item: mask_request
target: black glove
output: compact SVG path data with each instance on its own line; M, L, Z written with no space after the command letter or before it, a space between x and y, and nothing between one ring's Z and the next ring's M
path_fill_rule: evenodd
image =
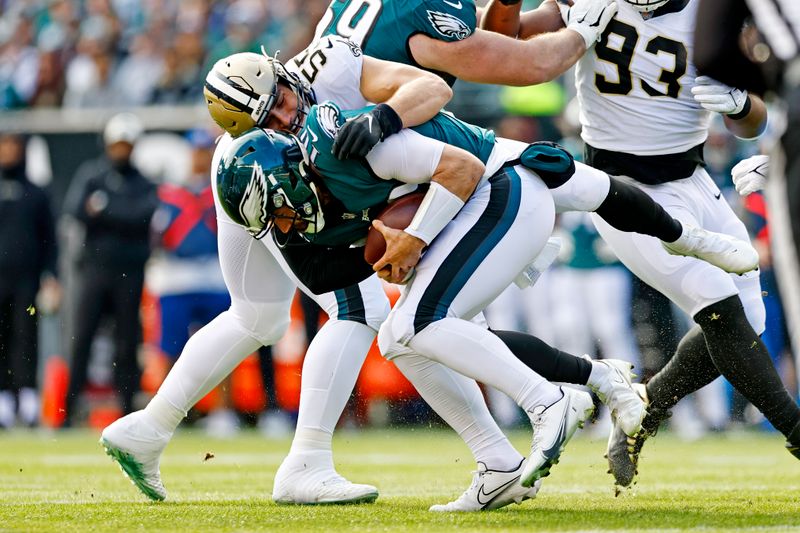
M520 0L499 0L501 4L508 6L513 5L519 4L522 1Z
M374 146L389 136L398 132L402 129L402 121L395 111L389 106L385 104L379 104L370 111L346 122L340 129L337 134L332 147L332 154L339 159L365 157Z

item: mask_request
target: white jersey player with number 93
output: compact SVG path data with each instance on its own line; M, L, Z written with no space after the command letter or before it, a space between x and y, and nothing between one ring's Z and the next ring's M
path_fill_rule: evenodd
M593 48L577 63L576 78L586 162L642 189L678 219L747 241L749 235L703 167L703 148L712 111L721 113L729 130L741 138L754 138L764 130L767 109L758 97L698 74L691 61L697 2L689 0L625 0ZM765 330L765 313L757 270L733 276L694 258L669 255L655 239L644 235L620 232L595 214L591 215L600 234L630 271L671 299L698 323L682 340L671 362L639 391L649 404L642 431L632 440L616 426L609 441L608 463L618 485L629 486L637 470L639 453L646 438L653 434L677 401L722 374L787 437L789 450L800 458L800 411L782 384L759 334ZM495 30L509 29L494 18L501 14L522 39L536 33L536 17L558 11L569 16L569 2L547 0L540 9L519 15L519 6L504 6L493 0L486 19Z

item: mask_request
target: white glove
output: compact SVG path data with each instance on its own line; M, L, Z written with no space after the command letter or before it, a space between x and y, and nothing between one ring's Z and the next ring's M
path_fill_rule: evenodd
M567 28L576 32L581 35L585 42L587 50L599 39L608 24L617 12L617 3L613 0L576 0L569 10L567 20Z
M557 7L561 16L563 22L566 27L569 21L568 16L569 10L572 4L572 0L556 0Z
M696 85L692 87L691 91L695 100L704 108L708 110L725 114L736 114L741 112L744 108L748 97L747 92L729 86L715 80L707 76L698 76L695 81Z
M769 162L769 157L765 155L756 155L741 161L733 167L731 172L736 191L742 196L748 195L756 191L762 190L766 185Z

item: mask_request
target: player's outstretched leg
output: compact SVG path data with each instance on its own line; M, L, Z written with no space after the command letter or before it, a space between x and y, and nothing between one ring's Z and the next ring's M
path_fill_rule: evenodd
M498 509L514 503L518 504L525 500L534 499L541 485L541 480L536 481L531 487L523 487L520 482L522 473L527 462L526 458L514 469L507 471L491 470L482 462L478 462L478 468L473 474L473 479L471 484L468 488L458 499L443 505L432 505L429 510L433 512L464 512L485 511Z
M566 383L588 386L609 408L619 419L627 435L633 436L638 432L645 413L645 406L640 396L633 390L631 382L633 377L631 371L632 365L626 361L614 359L593 360L587 355L580 357L558 350L533 335L511 331L493 331L515 355L518 359L535 372L552 382Z
M665 249L672 255L681 255L701 259L729 273L742 274L754 270L758 267L759 257L757 252L750 243L729 235L709 231L702 228L684 222L681 236L674 242L661 242Z
M548 475L552 466L558 463L561 453L578 428L583 427L585 420L591 416L594 410L592 399L587 392L561 387L562 397L550 405L539 405L527 412L533 426L533 437L530 454L522 472L521 484L529 488L539 479Z
M290 454L281 464L275 476L272 498L276 503L287 505L357 504L374 502L378 497L378 489L370 485L353 483L341 476L335 471L330 450L314 450Z
M647 411L645 402L633 387L632 382L633 375L632 371L633 365L627 361L615 359L592 360L592 371L586 384L610 410L612 418L626 436L635 437L642 428L642 423Z
M159 467L161 454L171 438L171 433L160 431L152 422L142 419L148 416L144 411L137 411L119 419L104 429L99 442L104 447L107 454L119 465L123 472L144 495L155 501L163 501L168 494L162 482Z

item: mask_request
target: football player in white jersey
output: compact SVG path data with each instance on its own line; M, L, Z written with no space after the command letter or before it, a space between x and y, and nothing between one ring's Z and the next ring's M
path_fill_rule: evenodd
M373 501L378 495L376 487L350 483L335 472L331 451L331 435L355 383L364 358L390 308L379 281L374 276L357 285L334 293L306 288L293 276L272 237L256 240L218 209L220 258L225 280L232 298L232 306L193 336L148 407L118 420L104 430L101 442L140 490L152 500L162 500L167 496L159 474L159 457L185 413L259 346L274 344L284 333L289 321L289 309L296 286L312 295L330 317L309 346L304 363L301 400L297 429L290 453L276 477L274 497L280 503L339 503ZM369 100L387 102L402 121L415 125L434 115L449 99L452 91L439 77L407 66L364 57L358 47L339 37L326 38L288 62L286 70L280 63L259 54L236 54L218 62L208 75L206 87L212 115L234 134L242 133L267 116L275 104L282 104L285 98L307 103L313 97L312 88L298 76L304 75L319 96L359 108ZM234 90L227 75L234 70L255 92ZM253 109L259 104L264 117L242 111L235 103L246 105L251 96ZM214 156L216 162L232 137L226 134L219 142Z
M697 2L690 0L625 0L594 48L577 63L576 80L587 163L637 185L677 217L746 240L748 234L703 167L703 146L712 112L722 113L728 129L741 138L756 138L765 128L766 110L760 98L698 74L691 60ZM788 449L800 459L800 410L783 386L759 334L765 329L765 314L757 271L732 276L696 259L667 255L654 239L641 235L621 233L593 215L598 230L629 270L673 300L698 323L685 337L668 365L639 390L650 403L641 434L628 439L616 426L609 439L609 465L617 483L627 487L634 477L642 444L669 415L669 409L679 400L722 374L786 436ZM486 25L525 38L537 32L537 19L569 8L548 0L539 10L519 16L519 4L506 5L494 0L483 18Z

